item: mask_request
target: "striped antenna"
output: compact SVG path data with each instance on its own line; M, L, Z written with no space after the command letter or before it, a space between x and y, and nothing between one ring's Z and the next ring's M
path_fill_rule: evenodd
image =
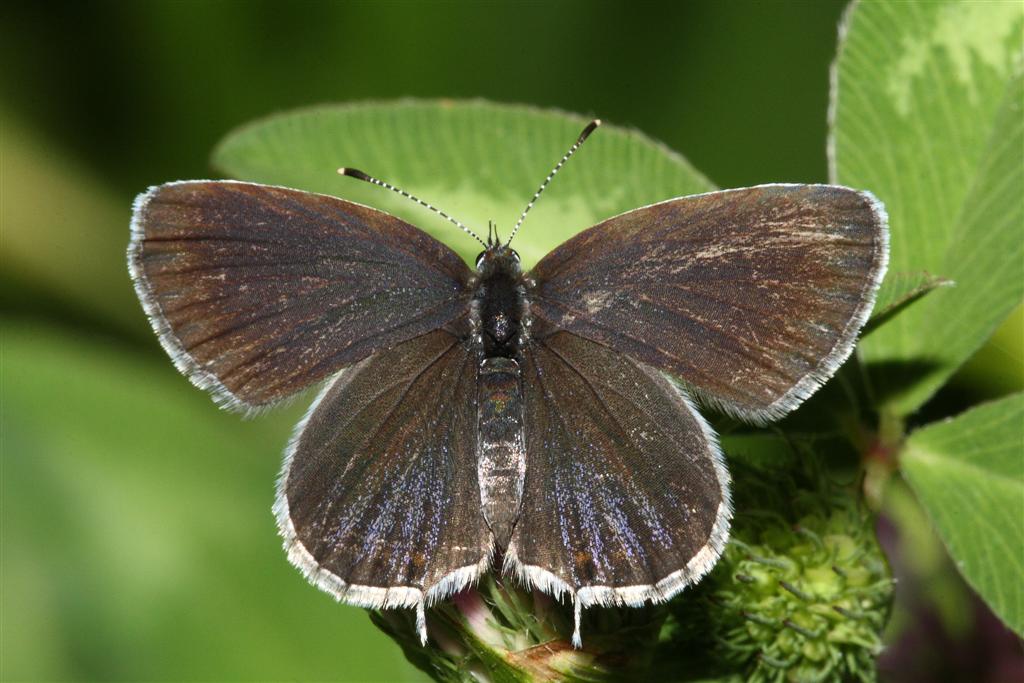
M482 244L486 250L489 246L474 232L461 222L444 212L430 204L399 188L371 176L359 170L351 168L344 167L337 170L340 175L351 177L373 184L383 187L411 200L432 211L454 224Z
M506 244L509 245L524 221L527 214L555 175L597 127L601 125L600 119L593 119L583 130L575 142L563 156L547 176L525 208L514 227Z

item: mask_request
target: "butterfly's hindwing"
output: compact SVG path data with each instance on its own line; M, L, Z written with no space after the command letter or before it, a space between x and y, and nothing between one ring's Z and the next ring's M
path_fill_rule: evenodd
M373 356L342 373L314 405L289 448L279 486L276 515L291 559L316 584L345 602L372 607L423 606L463 588L487 569L492 537L483 518L477 472L477 357L456 337L438 330Z
M572 595L578 610L592 604L642 604L645 600L663 601L706 573L718 558L727 539L730 508L727 473L713 433L680 392L660 372L637 363L612 350L560 330L535 340L525 348L523 374L527 462L522 508L506 558L508 568L545 592Z

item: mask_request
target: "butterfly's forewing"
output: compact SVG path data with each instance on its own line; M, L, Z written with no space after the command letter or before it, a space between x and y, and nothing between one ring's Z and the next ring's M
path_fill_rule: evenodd
M851 352L857 333L869 314L887 261L887 230L885 212L871 194L827 185L768 185L674 199L619 215L577 235L546 256L532 272L537 284L530 309L536 318L602 344L681 379L705 399L742 418L758 422L775 419L792 410L830 376Z
M247 408L262 406L286 397L379 350L442 327L466 311L469 270L453 251L409 224L382 212L332 197L276 187L228 181L186 181L154 187L136 200L128 262L138 293L160 339L180 369L198 386L211 390L224 405Z
M276 513L291 559L316 585L346 602L372 608L406 606L418 608L423 638L423 605L460 590L487 568L491 539L482 514L476 458L476 357L457 337L437 330L373 356L342 373L311 408L289 448L279 485Z
M646 600L663 601L706 573L721 553L727 537L730 509L727 474L714 435L680 392L660 373L604 346L563 331L545 335L535 328L537 335L524 351L523 383L527 463L521 510L505 560L520 576L548 593L573 595L577 610L577 643L579 610L593 604L641 604Z

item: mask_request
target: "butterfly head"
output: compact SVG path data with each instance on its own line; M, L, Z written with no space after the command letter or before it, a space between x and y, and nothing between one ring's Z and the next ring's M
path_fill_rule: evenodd
M496 240L488 245L487 249L479 253L475 261L477 271L480 276L485 278L496 273L504 273L515 275L521 272L519 254L507 244Z

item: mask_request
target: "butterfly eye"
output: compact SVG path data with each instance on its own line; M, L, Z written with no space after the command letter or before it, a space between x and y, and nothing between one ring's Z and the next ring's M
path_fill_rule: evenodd
M520 255L514 250L510 250L512 256L515 262L518 263L520 262Z
M476 267L479 268L482 264L486 256L487 251L483 251L478 254L475 260Z

